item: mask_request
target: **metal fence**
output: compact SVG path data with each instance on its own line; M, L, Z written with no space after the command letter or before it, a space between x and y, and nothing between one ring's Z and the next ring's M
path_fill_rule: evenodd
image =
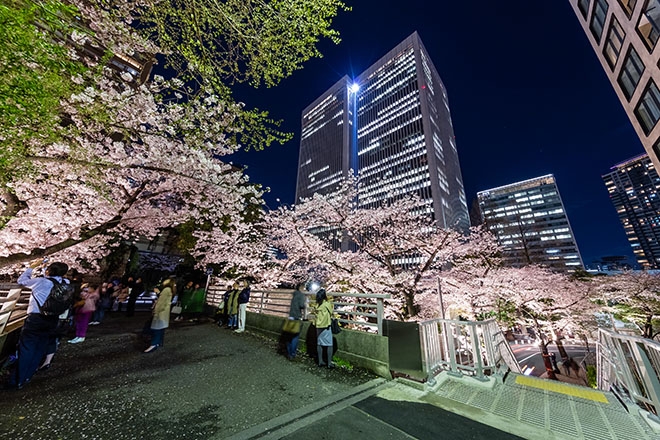
M613 392L623 399L641 406L657 416L660 409L660 344L654 341L640 337L621 334L599 328L599 340L597 346L597 384L599 389Z
M427 375L429 383L434 383L434 377L442 370L448 370L450 374L469 375L481 380L487 380L486 376L504 373L511 370L520 374L520 368L511 349L502 332L495 320L481 321L463 321L438 319L419 322L420 336L424 371Z
M329 292L328 296L332 299L335 309L335 313L339 316L339 322L347 328L356 329L372 332L383 335L383 322L384 300L389 298L390 295L346 293L335 293ZM249 311L277 316L288 317L290 304L294 290L288 289L274 289L272 290L252 290L248 307ZM208 289L206 303L216 307L222 303L226 288L211 285ZM307 298L304 318L313 313L314 293L303 291Z

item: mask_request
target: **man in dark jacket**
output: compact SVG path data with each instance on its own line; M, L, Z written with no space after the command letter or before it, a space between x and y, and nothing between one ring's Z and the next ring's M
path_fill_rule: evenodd
M302 320L306 304L305 297L302 291L305 283L301 283L296 288L291 299L288 323L290 325L284 327L290 327L291 331L286 332L285 338L286 342L287 356L288 360L293 360L297 354L297 350L301 329L301 320Z
M238 298L238 327L234 332L240 333L244 332L245 328L245 324L247 305L248 304L251 290L249 286L249 282L245 279L243 282L243 288L240 292Z

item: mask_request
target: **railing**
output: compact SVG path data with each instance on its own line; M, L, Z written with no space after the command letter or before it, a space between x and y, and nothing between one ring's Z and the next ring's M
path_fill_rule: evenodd
M452 374L473 376L481 380L488 380L486 376L504 373L511 370L520 374L520 368L510 347L495 320L481 321L463 321L435 319L419 322L423 369L427 375L429 384L435 383L434 377L442 370L447 370Z
M25 318L27 317L27 307L31 290L22 288L19 284L0 284L0 335L11 332L21 327Z
M327 293L332 299L335 307L335 311L339 316L339 321L349 328L359 329L383 335L383 319L384 301L390 295L346 293ZM275 289L271 290L252 290L248 310L252 312L284 317L288 317L293 290L289 289ZM207 304L214 306L221 304L226 289L221 287L212 285L208 288L206 300ZM308 305L314 303L314 294L309 292L303 292L307 298L304 318L310 313L312 308Z
M660 344L648 339L616 333L599 328L599 342L597 346L597 369L598 373L597 382L598 388L605 391L612 391L624 399L631 401L646 409L657 416L660 409Z

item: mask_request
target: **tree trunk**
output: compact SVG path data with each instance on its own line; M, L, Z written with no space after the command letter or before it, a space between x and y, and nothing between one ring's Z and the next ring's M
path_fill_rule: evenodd
M651 339L653 336L652 315L648 315L644 326L643 337Z
M568 355L563 344L562 340L558 337L556 337L558 338L554 341L556 345L560 355L563 360L565 358L568 359Z
M99 225L92 229L88 229L80 233L77 239L70 238L45 248L36 249L32 249L29 254L21 253L12 254L6 257L0 257L0 268L15 264L21 263L52 254L90 239L100 234L108 232L118 225L122 220L124 215L135 202L146 186L148 182L143 182L128 199L124 201L123 205L114 217Z
M544 365L545 366L548 379L554 380L558 380L555 374L550 357L550 354L548 353L547 344L544 340L545 339L542 335L541 340L540 349L542 354Z
M415 295L410 292L405 291L407 292L404 292L405 298L405 307L404 314L406 319L411 317L415 315L414 296Z

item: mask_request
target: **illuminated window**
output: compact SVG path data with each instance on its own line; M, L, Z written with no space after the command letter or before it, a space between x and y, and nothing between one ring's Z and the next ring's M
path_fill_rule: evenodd
M635 110L635 114L643 129L646 135L650 133L660 119L660 91L652 80L651 80L643 94L637 107Z
M590 29L594 37L599 44L604 27L605 22L607 15L608 5L606 0L596 0L595 2L594 11L591 18Z
M613 69L616 64L620 54L623 42L625 38L625 33L622 28L616 17L612 16L612 18L606 40L604 46L603 52L609 65Z
M637 26L637 30L649 51L652 52L660 35L660 0L647 0Z
M630 101L644 71L645 67L637 53L632 46L631 46L623 65L618 79L618 83L620 86L625 97Z
M618 0L622 8L625 12L628 18L630 19L637 3L637 0Z

